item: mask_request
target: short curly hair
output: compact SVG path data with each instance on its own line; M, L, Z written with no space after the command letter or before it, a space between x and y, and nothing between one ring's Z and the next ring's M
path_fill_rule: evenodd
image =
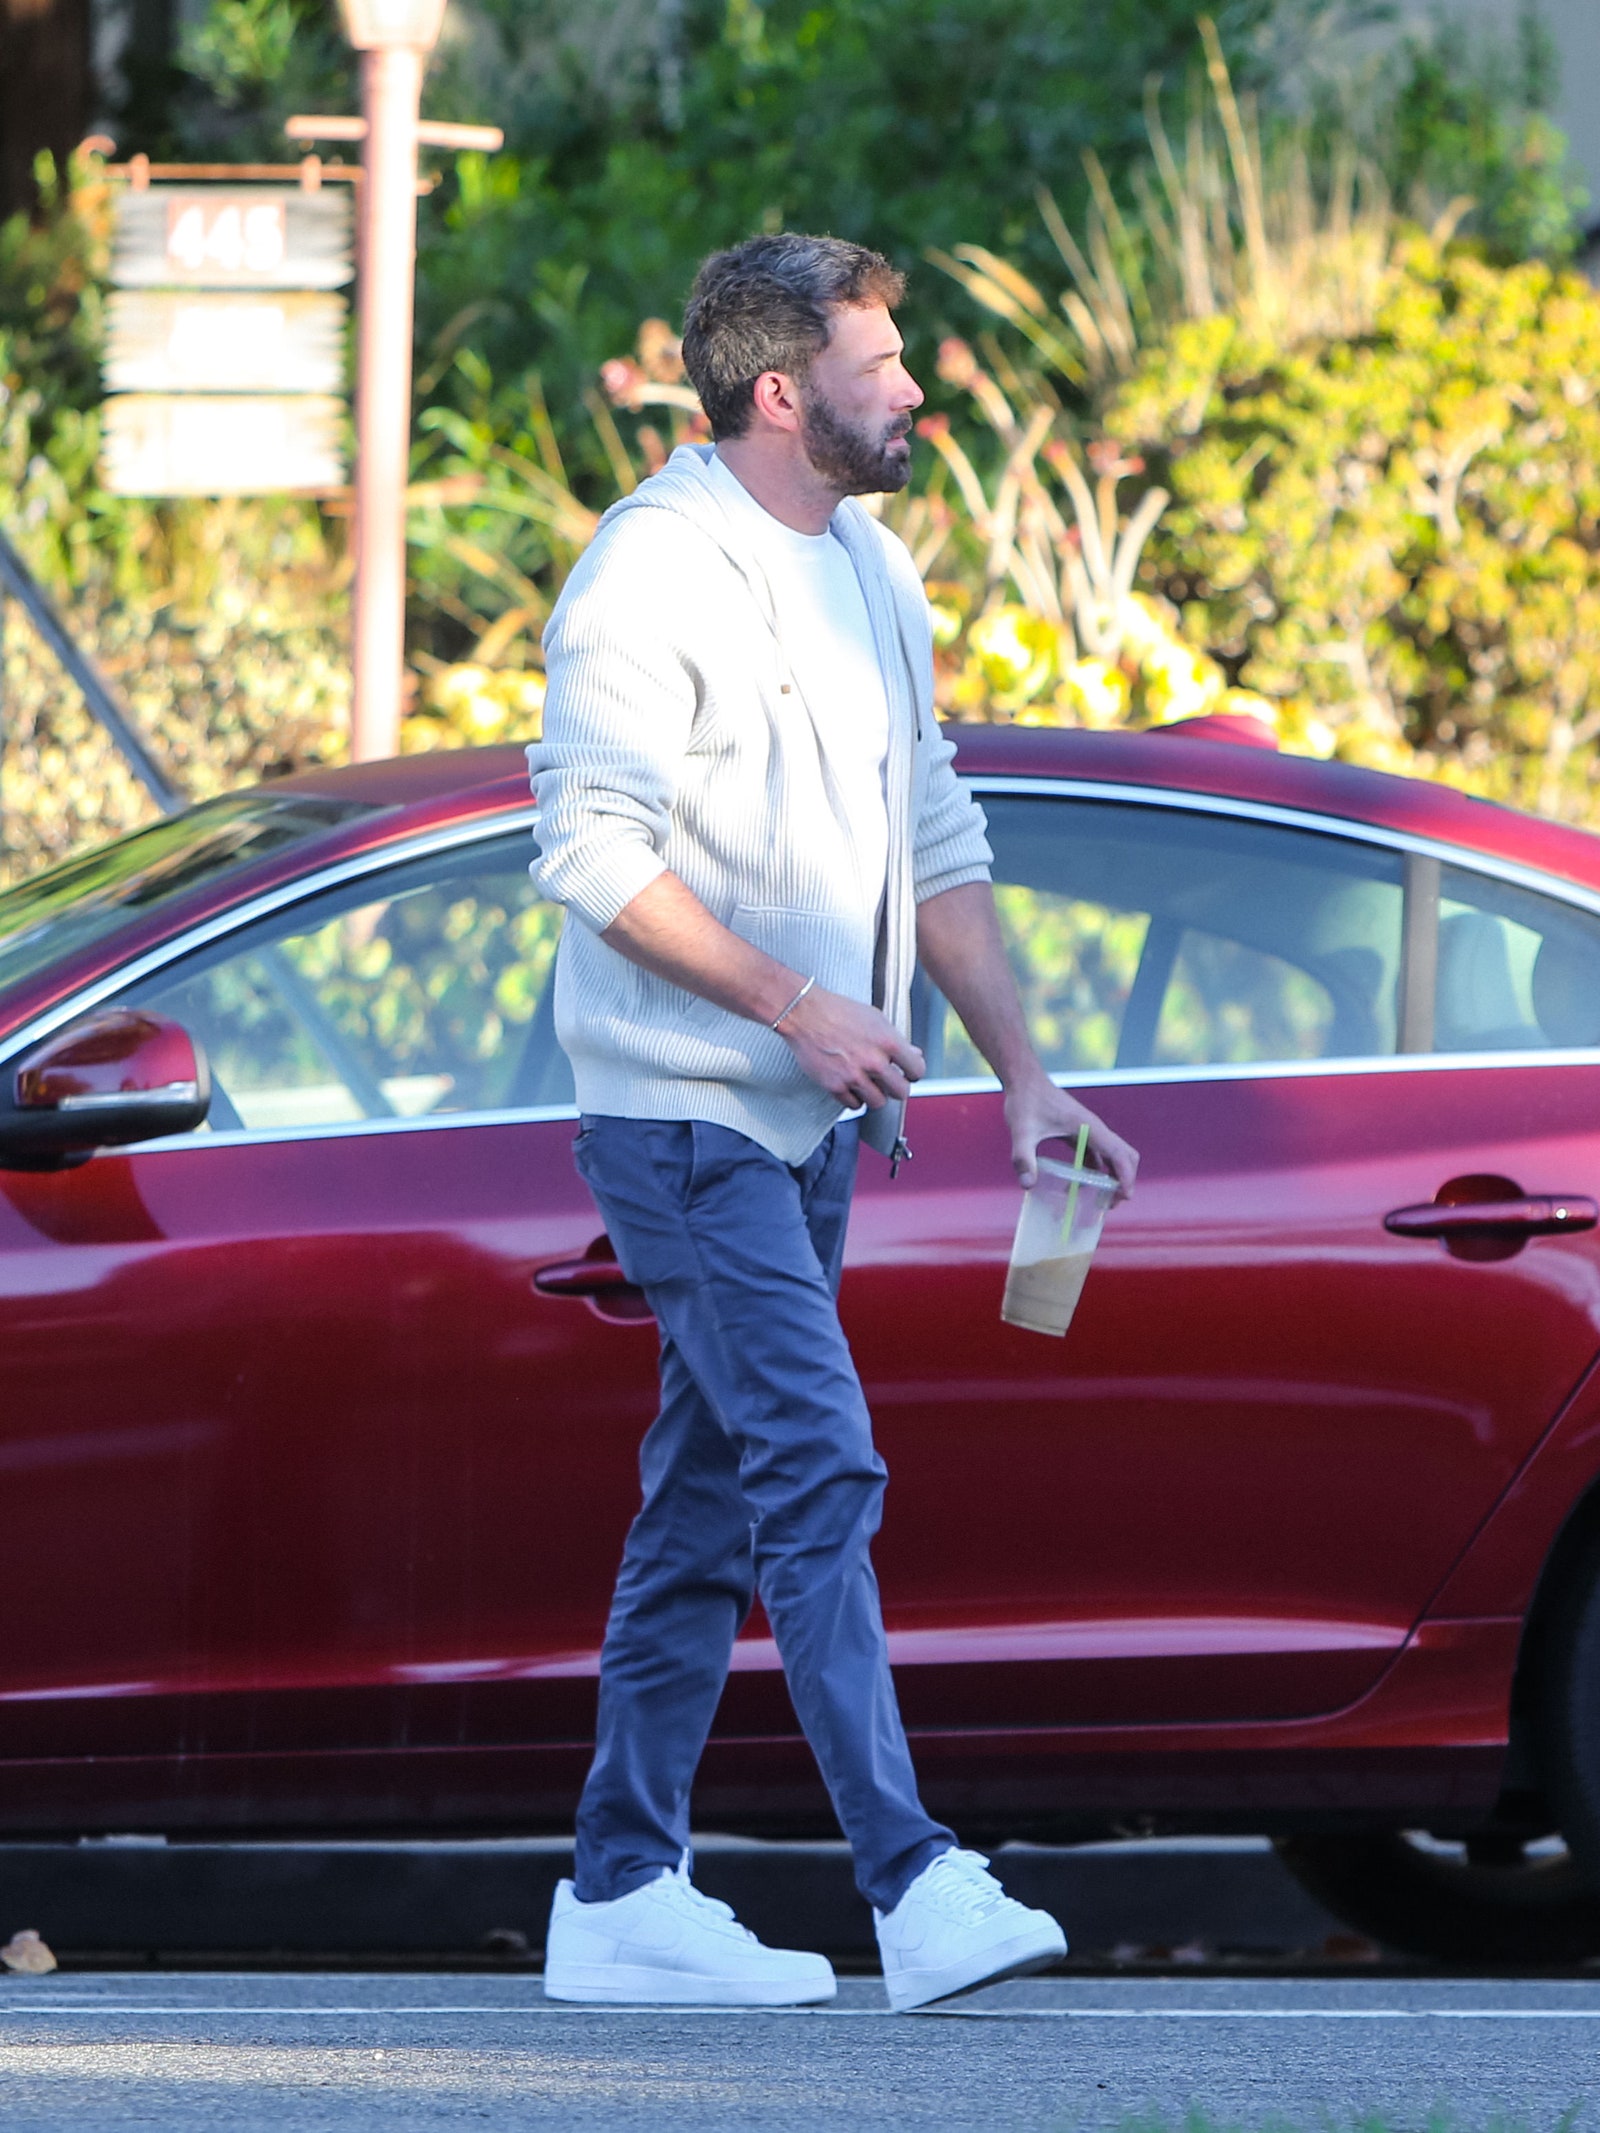
M906 279L883 255L847 240L795 233L760 235L708 257L699 269L686 306L682 355L716 439L739 437L747 431L753 415L753 387L761 375L776 370L803 382L814 358L828 344L833 309L899 304Z

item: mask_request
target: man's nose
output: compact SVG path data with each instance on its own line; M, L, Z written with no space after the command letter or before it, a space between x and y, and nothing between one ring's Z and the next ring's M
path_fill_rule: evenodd
M907 369L900 367L900 382L895 395L896 410L912 411L924 403L925 394Z

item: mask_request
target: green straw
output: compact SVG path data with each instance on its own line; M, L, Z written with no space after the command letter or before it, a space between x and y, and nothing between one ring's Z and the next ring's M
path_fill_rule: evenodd
M1061 1233L1063 1245L1070 1236L1080 1184L1078 1176L1074 1175L1070 1186ZM1073 1159L1074 1173L1082 1169L1090 1128L1086 1122L1080 1127Z

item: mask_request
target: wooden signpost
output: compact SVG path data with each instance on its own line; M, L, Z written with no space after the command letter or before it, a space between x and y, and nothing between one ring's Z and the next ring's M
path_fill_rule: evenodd
M345 485L345 298L339 292L353 275L350 190L323 185L318 160L307 157L298 184L153 183L142 169L117 202L104 380L103 477L112 493L134 496L327 493Z
M144 496L328 493L344 486L344 286L352 279L351 192L328 181L360 177L361 264L354 539L352 752L359 760L395 752L402 696L406 573L405 526L411 415L411 352L419 146L492 151L503 144L499 128L419 119L422 78L443 21L445 0L338 0L346 34L361 57L363 113L291 118L290 138L361 143L360 173L306 155L300 166L153 166L135 157L117 209L105 382L103 476L113 494Z

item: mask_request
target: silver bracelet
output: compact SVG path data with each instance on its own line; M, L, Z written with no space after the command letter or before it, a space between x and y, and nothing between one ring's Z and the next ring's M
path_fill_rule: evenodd
M814 975L807 978L804 984L778 1016L767 1026L776 1033L782 1023L807 996L814 988L816 980Z

